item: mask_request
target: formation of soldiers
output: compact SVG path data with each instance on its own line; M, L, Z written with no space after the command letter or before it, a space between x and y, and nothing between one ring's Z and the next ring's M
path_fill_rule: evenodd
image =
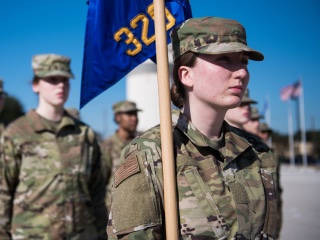
M74 78L68 57L55 54L39 54L32 57L32 89L38 96L38 106L7 126L1 126L0 159L0 239L165 239L163 197L163 180L159 125L144 133L137 133L139 109L134 102L124 101L113 104L114 120L119 127L114 134L101 142L91 127L81 121L79 111L65 108L70 88L70 79ZM281 227L281 188L279 180L279 164L270 144L272 131L266 123L260 122L261 116L256 108L250 105L258 103L250 97L247 88L249 79L247 65L248 60L262 61L263 55L247 46L245 31L241 24L233 20L209 17L189 19L171 33L175 63L171 91L172 101L179 110L173 110L173 131L176 166L179 215L179 233L181 239L279 239ZM7 95L0 80L0 112ZM224 90L218 77L237 86L231 90ZM210 98L210 90L220 95L220 100Z

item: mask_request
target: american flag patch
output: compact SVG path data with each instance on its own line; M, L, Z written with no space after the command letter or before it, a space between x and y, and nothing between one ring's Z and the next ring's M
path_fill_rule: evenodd
M117 187L122 181L136 173L140 172L140 169L138 161L136 156L131 156L133 157L129 157L123 164L121 164L115 172L114 175L114 187Z

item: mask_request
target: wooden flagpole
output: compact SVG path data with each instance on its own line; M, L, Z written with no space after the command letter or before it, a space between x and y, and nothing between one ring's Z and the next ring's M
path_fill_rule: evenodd
M165 0L154 0L154 15L156 42L157 73L158 83L159 102L160 120L161 141L164 187L164 203L165 215L166 237L167 240L178 240L178 217L176 185L175 160L174 161L173 148L172 121L171 114L170 85L169 75L168 56L165 15Z

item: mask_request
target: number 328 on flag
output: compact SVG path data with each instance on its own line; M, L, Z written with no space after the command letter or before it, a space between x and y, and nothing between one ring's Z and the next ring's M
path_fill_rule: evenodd
M129 56L134 56L139 53L142 49L142 45L140 41L135 37L131 30L127 27L121 27L116 33L115 31L114 37L115 41L120 42L118 41L123 41L128 45L132 44L136 47L133 50L128 47L128 51L127 49L126 52ZM137 15L131 20L130 25L132 29L136 29L138 26L138 22L141 21L142 23L141 39L143 43L147 46L154 42L155 40L155 34L154 34L150 37L148 37L149 24L149 19L145 14L141 13ZM166 28L167 31L172 28L175 24L176 21L174 17L166 7L165 9L166 17L167 21ZM147 7L147 12L150 17L154 20L154 5L153 3ZM126 35L126 40L122 39L122 35Z

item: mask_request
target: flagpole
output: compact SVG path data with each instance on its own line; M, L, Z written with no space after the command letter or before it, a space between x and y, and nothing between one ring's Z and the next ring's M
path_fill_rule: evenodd
M300 120L301 138L302 148L303 164L306 168L307 164L306 146L306 140L305 123L305 119L304 102L304 94L303 90L302 79L300 79L300 83L301 91L299 98L299 102L300 106L299 110Z
M293 130L293 126L292 111L291 101L288 101L288 128L289 142L290 160L290 165L293 166L295 165L294 148Z
M154 19L155 25L156 47L157 69L159 100L160 122L162 156L163 171L164 189L164 202L165 216L166 238L168 240L178 240L178 215L177 202L176 183L175 162L173 152L173 145L172 126L171 111L170 88L167 44L165 20L165 0L154 0Z

